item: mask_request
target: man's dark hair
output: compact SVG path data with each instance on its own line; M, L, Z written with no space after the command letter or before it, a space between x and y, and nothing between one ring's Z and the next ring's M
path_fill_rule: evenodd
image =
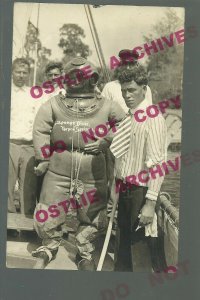
M120 74L118 77L119 82L122 83L126 82L130 82L134 80L138 85L147 85L148 83L148 76L146 71L144 67L139 64L134 64L136 65L133 65L129 68L124 68L122 71L122 68Z
M30 65L29 61L25 58L17 58L13 61L12 66L12 72L14 70L17 65L22 65L26 64L28 67L29 73L30 71Z
M129 49L124 49L120 50L120 51L118 55L119 56L121 60L127 62L125 61L132 62L137 62L139 55L137 52Z
M45 70L45 74L46 74L51 70L57 68L59 69L62 74L63 68L63 66L61 62L57 62L53 61L55 62L50 62L46 65Z
M118 55L120 59L120 64L114 71L114 79L116 79L118 80L121 73L126 69L128 69L137 64L138 64L138 59L139 55L135 52L131 50L128 49L124 49L120 51Z

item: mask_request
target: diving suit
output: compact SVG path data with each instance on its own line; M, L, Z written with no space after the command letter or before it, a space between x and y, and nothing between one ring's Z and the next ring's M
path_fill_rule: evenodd
M93 251L95 250L93 242L100 232L105 232L107 225L107 219L106 210L108 198L107 193L107 184L105 154L106 149L110 146L114 134L113 125L122 120L126 116L118 104L100 97L95 94L95 89L98 83L99 75L95 67L89 62L83 58L79 57L71 60L67 65L65 70L70 78L70 84L68 84L66 97L60 94L51 98L51 99L42 105L36 116L33 132L33 139L36 159L39 163L36 169L37 175L40 175L46 171L40 196L40 200L36 207L34 215L34 226L39 236L42 240L43 246L32 252L32 255L43 259L47 263L54 259L62 239L63 233L60 226L65 223L66 215L75 215L79 223L75 237L78 254L78 260L77 264L79 270L95 270L96 268L92 255ZM96 136L86 141L83 137L83 132L88 132L102 124L111 124L107 136L100 138ZM43 212L43 210L51 212L51 216L45 221L38 219L38 211ZM90 66L90 72L89 76L85 76L82 71L86 66ZM55 144L59 147L56 150L43 152L51 148ZM86 202L84 197L85 193L90 195L90 201ZM58 211L58 207L62 201L62 209Z

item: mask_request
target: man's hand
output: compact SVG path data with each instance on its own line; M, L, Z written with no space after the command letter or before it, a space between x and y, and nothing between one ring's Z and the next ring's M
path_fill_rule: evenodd
M147 225L152 223L153 221L155 211L155 207L156 203L157 202L153 201L147 199L145 205L142 207L140 220L139 222L139 226L143 227Z
M104 139L98 139L97 141L86 145L84 149L86 153L90 153L95 154L99 153L103 151L109 147L109 143Z
M49 161L42 161L44 162L40 162L37 167L34 167L34 171L37 176L40 176L44 174L47 170L49 165Z

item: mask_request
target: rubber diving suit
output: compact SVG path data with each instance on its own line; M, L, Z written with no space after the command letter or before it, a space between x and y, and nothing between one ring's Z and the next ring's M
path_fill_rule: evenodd
M34 226L40 238L42 238L43 245L31 254L37 257L41 257L45 259L47 263L55 257L63 235L61 226L65 221L66 213L70 214L70 204L71 206L71 212L76 213L78 218L79 224L76 234L76 243L78 251L79 260L78 267L81 270L95 270L95 265L92 256L94 249L93 241L97 237L99 232L105 231L107 224L106 208L107 204L107 185L105 157L104 152L110 145L114 134L111 127L105 138L89 139L86 145L82 133L101 124L105 124L109 121L120 122L125 116L118 104L95 95L95 88L98 81L99 75L94 66L83 58L76 58L68 63L65 70L72 80L67 89L67 96L57 95L42 105L36 117L33 132L33 137L36 160L40 161L37 170L42 166L47 170L44 179L39 202L35 209L34 220ZM44 222L35 217L39 210L49 210L52 215ZM45 155L43 150L56 144L60 147L50 155ZM81 71L84 67L89 65L91 69L90 76L84 76ZM64 208L58 212L58 203L62 202L66 199ZM85 193L90 193L90 201L86 202L84 197ZM75 201L68 202L71 197Z

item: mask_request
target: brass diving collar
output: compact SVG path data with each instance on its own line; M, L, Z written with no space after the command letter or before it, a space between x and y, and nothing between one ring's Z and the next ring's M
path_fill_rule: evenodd
M92 98L86 97L88 98L79 98L81 97L74 98L76 97L71 98L68 94L65 99L62 99L62 103L64 104L67 109L73 113L89 113L93 112L97 109L99 108L99 102L98 98L94 97L94 93Z
M68 90L67 94L67 98L80 99L78 98L82 99L87 98L85 99L94 98L94 93L90 93L84 94L86 93L82 94L78 93L79 94L74 93L70 93Z

